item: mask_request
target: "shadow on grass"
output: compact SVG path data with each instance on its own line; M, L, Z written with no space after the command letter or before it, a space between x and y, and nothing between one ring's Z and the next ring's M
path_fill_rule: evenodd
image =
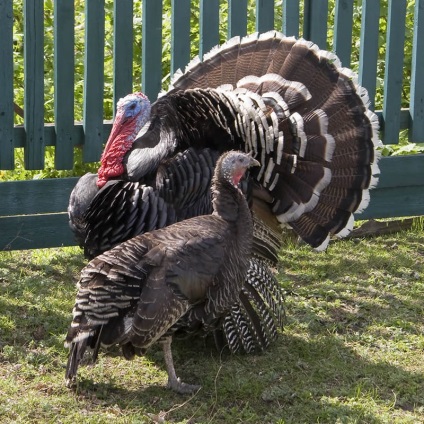
M165 388L166 382L152 383L141 379L136 366L131 378L135 380L127 384L106 372L104 381L94 383L89 379L82 379L79 385L80 395L87 399L95 399L105 406L119 405L120 409L129 412L133 409L156 413L169 410L188 401L186 405L176 409L169 415L176 421L194 416L194 421L229 422L278 422L335 422L342 419L352 422L387 423L387 416L372 413L372 408L376 402L384 406L387 411L411 411L424 405L421 395L424 389L424 374L414 373L388 363L365 360L333 335L324 338L307 340L293 336L281 336L268 352L260 355L234 357L227 355L220 358L218 354L207 349L198 340L188 344L176 342L174 349L177 373L185 382L202 384L202 390L194 397L177 395ZM161 368L163 364L161 355L154 351L146 356Z
M166 417L173 422L193 418L193 422L313 423L356 422L376 423L393 422L391 416L410 414L411 422L419 422L423 417L424 375L417 363L397 362L392 358L416 350L416 358L422 357L422 347L392 344L392 335L377 337L374 328L389 329L397 326L402 328L401 339L420 332L424 294L417 289L415 281L390 264L390 257L374 256L371 250L354 258L342 253L334 254L334 261L330 263L317 256L316 262L309 263L310 273L320 277L302 276L301 252L288 260L299 259L298 274L291 277L299 284L299 295L288 297L288 329L264 354L240 356L220 355L202 340L176 341L173 348L176 371L183 381L202 384L202 390L193 397L178 395L166 389L166 377L161 350L157 347L148 352L145 360L138 359L120 369L122 358L116 358L117 350L101 357L99 363L81 374L77 392L63 390L62 381L66 359L63 338L70 321L75 292L75 277L86 262L82 257L69 255L54 257L46 264L26 264L0 259L0 268L8 267L9 275L0 274L0 311L10 322L1 329L0 343L10 343L18 354L9 354L8 362L28 362L29 340L36 346L40 345L39 360L46 363L51 357L42 346L54 347L60 353L61 362L52 366L52 372L60 378L59 397L75 398L81 408L114 408L116 404L124 416L137 423L137 416L171 410ZM412 268L411 258L400 249L394 249L408 270ZM342 278L354 269L351 280ZM385 336L388 340L387 347L381 344ZM368 280L371 274L375 275L374 281ZM383 349L399 349L392 352Z

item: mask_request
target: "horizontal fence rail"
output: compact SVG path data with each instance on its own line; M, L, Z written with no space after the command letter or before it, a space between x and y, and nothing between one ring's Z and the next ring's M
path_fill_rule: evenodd
M369 90L371 108L376 109L381 125L381 136L385 144L397 144L401 130L406 130L409 142L424 143L424 86L419 78L424 74L424 0L409 2L405 0L255 0L128 0L75 2L71 0L53 0L53 12L44 9L44 0L1 0L0 6L0 170L13 170L16 164L15 149L23 148L24 169L44 169L46 147L54 147L55 169L70 170L74 165L75 148L81 148L84 162L98 162L104 144L110 131L114 108L118 99L131 91L142 90L154 101L161 89L166 89L172 74L185 66L197 54L201 57L214 46L233 36L276 29L288 35L310 39L322 48L335 51L344 65L357 70L360 84ZM67 224L67 202L77 178L61 178L44 180L0 182L0 249L23 249L75 244ZM384 157L380 162L381 172L380 185L372 193L370 206L358 219L424 215L424 155L403 157ZM24 70L22 80L17 76L16 69L19 65ZM47 63L53 63L51 78L47 77ZM404 30L412 18L414 23L411 31ZM51 19L54 32L46 31ZM16 114L23 108L23 119ZM18 30L19 23L23 29L22 35Z

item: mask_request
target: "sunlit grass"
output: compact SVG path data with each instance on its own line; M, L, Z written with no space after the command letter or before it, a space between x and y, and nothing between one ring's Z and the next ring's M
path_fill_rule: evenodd
M160 348L154 348L144 357L128 362L114 352L108 355L102 353L95 366L81 367L77 392L66 390L63 380L67 353L62 341L70 321L78 274L85 262L79 248L69 248L0 253L0 399L0 422L90 422L145 423L154 422L195 423L424 423L424 366L422 361L424 349L424 235L421 228L403 233L369 239L341 241L331 244L326 253L318 254L289 240L281 252L278 276L287 293L287 320L285 330L267 352L253 356L231 356L219 353L202 340L175 343L175 361L178 373L185 381L202 383L202 389L193 397L176 395L165 388L167 378Z

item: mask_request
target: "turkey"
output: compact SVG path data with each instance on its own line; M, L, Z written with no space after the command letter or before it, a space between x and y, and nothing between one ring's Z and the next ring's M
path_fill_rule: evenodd
M211 213L210 183L217 158L217 153L206 148L198 152L191 149L177 155L158 172L155 187L119 180L112 180L94 197L83 219L73 221L75 234L84 234L84 222L90 221L99 223L88 232L85 245L86 255L90 257L103 251L118 243L123 236L124 225L134 219L139 221L129 226L130 231L124 235L125 240L143 232L150 231L190 217ZM213 333L218 351L227 346L232 353L243 352L251 353L265 350L277 336L278 329L283 327L284 312L284 296L281 288L272 271L268 268L269 258L277 262L277 251L280 239L278 235L267 234L267 243L262 242L265 237L254 237L256 258L251 258L248 275L237 302L226 317L216 323ZM186 326L181 325L177 336L182 337L188 334L207 335L199 322L186 322ZM93 194L97 192L95 184L80 184L85 180L97 181L97 174L85 174L75 188L70 199L81 198L79 191L81 187L94 189ZM110 230L105 244L98 243L98 238L106 234L104 229L109 226ZM105 199L114 199L112 206L103 204ZM84 204L75 201L75 205L84 211ZM242 182L243 191L248 192L246 180ZM254 228L258 234L258 219L255 217ZM74 208L73 217L79 215ZM91 250L89 246L101 246L96 247ZM102 210L102 216L97 215Z
M263 333L268 325L279 325L274 312L282 307L282 294L270 269L277 262L282 236L281 227L289 227L307 243L320 251L325 249L332 235L343 237L349 233L353 225L353 213L360 213L369 203L369 189L376 185L378 173L378 119L369 109L367 91L358 85L356 74L343 67L334 54L321 50L314 43L272 31L242 38L236 37L205 55L204 60L194 59L183 72L177 72L168 91L162 94L152 105L142 93L134 93L121 100L111 134L105 147L97 175L89 174L81 178L71 195L69 207L70 225L88 255L97 254L141 232L168 225L177 220L205 212L206 186L217 156L228 149L251 150L262 165L249 175L245 188L254 216L254 243L248 276L243 287L248 301L239 303L238 314L229 315L223 327L227 339L231 339L236 329L240 336L233 349L243 348L244 328L254 328L250 312L264 311L265 315L257 313ZM261 349L257 331L247 333ZM234 316L240 314L251 324L247 326Z
M67 333L65 345L70 348L65 378L67 386L72 386L76 379L77 370L87 348L92 348L94 361L101 346L121 345L124 358L131 359L136 354L140 355L156 342L162 342L165 362L168 374L168 387L179 393L189 393L197 390L199 386L183 383L176 377L171 350L172 334L181 321L200 322L206 327L230 312L232 305L236 303L248 269L253 237L253 227L250 210L243 193L238 187L240 180L248 168L261 165L251 155L241 152L231 151L223 154L216 164L212 185L213 213L181 221L165 228L139 235L118 245L95 258L82 270L71 324Z

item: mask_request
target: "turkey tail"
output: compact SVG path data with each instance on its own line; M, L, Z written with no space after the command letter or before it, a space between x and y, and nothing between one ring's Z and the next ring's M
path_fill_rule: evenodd
M263 221L255 211L259 211L256 208L253 214L253 245L252 252L254 256L260 258L265 261L274 264L278 263L278 256L282 242L282 238L281 231L275 230L268 223Z
M244 139L246 151L253 150L262 164L256 179L271 194L272 211L281 223L292 227L303 240L319 250L326 247L331 235L342 237L349 233L353 224L353 214L363 211L369 202L368 190L376 185L378 173L378 118L369 109L369 99L366 89L360 86L356 74L345 68L335 54L320 49L313 42L286 36L273 30L263 34L253 34L243 38L235 37L204 56L203 62L196 58L187 67L184 73L178 71L172 79L169 91L218 89L222 100L234 116L250 115L251 123L237 123L233 130ZM212 101L215 95L202 92Z
M231 84L235 86L240 79L249 75L260 76L277 70L284 61L285 57L284 53L288 54L290 50L289 46L295 42L294 38L284 37L286 43L281 47L281 35L275 32L270 32L261 34L256 33L242 38L234 37L219 47L212 49L201 61L198 57L193 59L187 66L184 72L177 71L173 77L168 92L176 90L184 90L192 88L216 88L223 84Z
M267 348L272 341L276 339L278 329L282 329L285 315L284 302L284 295L277 281L265 263L261 260L252 258L246 280L240 295L240 303L233 305L231 313L226 316L222 326L229 349L234 353L242 351L248 353L262 351Z
M78 342L74 342L70 344L70 350L67 363L65 374L65 383L67 387L71 387L75 382L78 368L81 361L87 348L88 342L88 337Z
M250 298L253 298L252 293L256 292L260 296L261 302L256 302L258 310L264 309L261 314L264 318L269 312L272 319L268 318L264 321L270 323L267 328L271 328L271 323L274 323L274 329L282 329L285 317L284 298L284 291L272 272L261 259L252 258L250 261L250 266L248 271L247 280L251 288L248 293ZM271 329L271 339L274 339L274 331Z
M82 310L79 306L75 306L73 313L74 317L65 340L65 347L70 348L65 374L65 383L67 387L71 387L76 380L77 372L79 366L88 348L90 348L91 360L94 364L97 358L100 346L103 325L97 326L99 325L92 326L88 323L86 318L82 314Z

